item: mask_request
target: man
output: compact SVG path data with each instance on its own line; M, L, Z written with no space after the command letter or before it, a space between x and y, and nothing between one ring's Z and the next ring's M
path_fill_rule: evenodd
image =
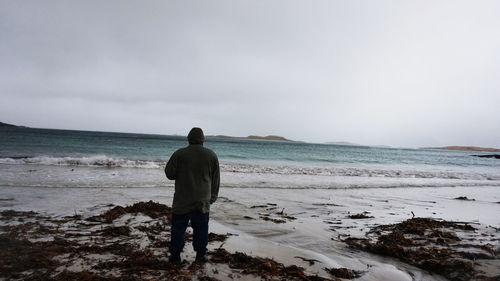
M185 233L189 220L193 229L193 247L196 252L196 262L207 262L206 256L208 240L208 228L210 204L214 203L218 196L220 177L218 158L214 152L207 148L203 147L204 137L203 131L199 128L192 128L187 137L189 145L176 151L169 160L165 168L165 172L168 179L175 180L175 190L172 207L172 216L170 252L170 261L174 263L181 263L180 254L184 248L185 240Z

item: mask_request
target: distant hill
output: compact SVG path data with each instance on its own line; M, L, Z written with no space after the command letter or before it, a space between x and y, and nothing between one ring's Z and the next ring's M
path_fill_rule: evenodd
M225 138L240 139L259 140L263 140L280 141L294 142L295 141L291 140L285 138L281 136L272 135L264 136L248 135L250 136L244 137L231 136L223 135L214 135L206 137L210 137Z
M500 152L500 149L494 148L483 147L469 146L445 146L443 147L424 147L427 149L437 149L452 150L471 151L477 151L496 152Z
M6 123L0 122L0 127L18 127L18 126Z

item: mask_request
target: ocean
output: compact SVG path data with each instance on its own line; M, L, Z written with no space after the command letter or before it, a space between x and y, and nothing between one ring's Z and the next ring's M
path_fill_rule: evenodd
M475 157L482 152L427 149L414 149L290 142L220 138L208 137L204 145L217 153L221 166L221 187L310 188L326 189L353 188L409 187L500 186L500 161L496 159ZM1 127L0 132L0 186L45 187L122 187L170 187L174 184L165 178L163 171L166 162L174 151L187 145L186 136L178 136L84 131Z

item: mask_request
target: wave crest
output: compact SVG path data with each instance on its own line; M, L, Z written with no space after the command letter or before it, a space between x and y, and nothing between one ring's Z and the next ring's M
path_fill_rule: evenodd
M158 161L132 160L127 159L113 158L103 155L95 155L97 156L81 157L57 157L43 156L29 157L7 158L0 158L0 164L33 164L46 165L69 166L78 166L101 167L108 167L112 168L116 167L133 168L160 168L165 166L165 162Z
M332 167L325 167L270 165L259 165L235 163L221 163L221 171L227 173L270 175L293 175L343 177L378 178L403 178L436 179L471 180L491 180L495 181L500 180L500 175L496 173L482 171L482 172L471 170L451 170L444 168L434 167L427 169L407 167L406 168L394 167L379 167L375 166L369 167L364 166L360 167L344 167L340 166ZM123 159L110 157L103 155L96 155L87 157L64 157L42 156L28 157L0 158L0 164L25 164L67 166L79 166L113 168L135 168L156 169L165 168L166 162L162 161Z

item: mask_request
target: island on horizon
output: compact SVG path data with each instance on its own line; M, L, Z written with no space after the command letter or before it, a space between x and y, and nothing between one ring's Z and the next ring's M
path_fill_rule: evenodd
M451 150L470 151L476 151L495 152L500 152L500 149L496 148L485 147L469 146L444 146L442 147L424 147L424 149L436 149Z
M11 124L0 122L0 127L20 127L12 124Z

